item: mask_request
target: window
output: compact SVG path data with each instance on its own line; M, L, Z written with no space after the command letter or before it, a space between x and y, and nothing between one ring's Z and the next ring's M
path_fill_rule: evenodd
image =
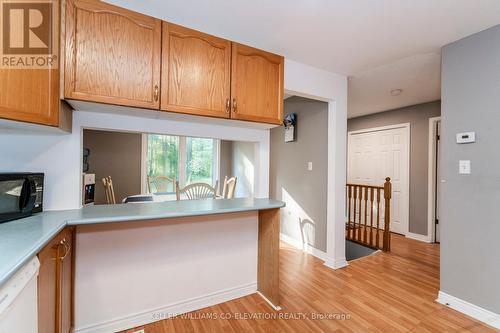
M214 139L194 138L186 138L186 148L185 179L185 183L189 184L197 182L202 182L210 184L213 182L214 176L213 170L214 152Z
M144 181L147 182L148 177L165 176L177 179L182 187L192 183L198 182L202 182L214 185L217 178L218 158L218 140L212 139L165 135L149 134L145 134L144 137L146 149L144 171L145 169Z
M172 178L179 179L178 174L179 146L179 137L163 135L147 135L147 177L154 177L162 175Z

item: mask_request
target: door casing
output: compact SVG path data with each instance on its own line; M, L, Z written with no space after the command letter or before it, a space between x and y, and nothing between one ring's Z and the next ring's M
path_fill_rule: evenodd
M435 178L437 177L436 173L437 157L438 159L436 150L437 146L437 123L441 121L441 117L434 117L429 119L429 131L428 164L428 223L427 242L434 243L436 239L435 231L436 209L436 188L437 182L441 182L441 180Z

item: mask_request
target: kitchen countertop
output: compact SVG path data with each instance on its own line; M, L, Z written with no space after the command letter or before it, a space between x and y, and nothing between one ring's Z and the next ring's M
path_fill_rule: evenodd
M238 199L204 200L187 200L163 202L89 206L73 210L47 211L25 218L0 224L0 287L19 269L34 256L54 237L67 225L78 225L147 220L163 219L183 217L209 215L281 208L285 206L283 202L271 199L249 198L236 198Z

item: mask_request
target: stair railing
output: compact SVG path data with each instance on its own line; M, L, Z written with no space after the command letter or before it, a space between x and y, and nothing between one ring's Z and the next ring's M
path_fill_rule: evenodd
M377 186L357 184L346 184L346 201L348 217L346 224L346 239L369 247L382 250L385 252L390 252L390 205L392 190L391 177L387 177L383 186Z

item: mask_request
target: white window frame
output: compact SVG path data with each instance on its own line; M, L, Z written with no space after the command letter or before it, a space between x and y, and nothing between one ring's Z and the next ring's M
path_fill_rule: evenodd
M187 161L186 146L187 136L171 135L179 138L179 148L178 150L179 154L178 163L178 179L176 179L180 184L181 186L185 186L186 176L186 165ZM142 136L141 163L141 193L148 193L147 176L147 146L148 134L143 133ZM208 138L214 140L213 149L212 172L212 186L215 186L215 182L218 180L220 168L220 140Z

